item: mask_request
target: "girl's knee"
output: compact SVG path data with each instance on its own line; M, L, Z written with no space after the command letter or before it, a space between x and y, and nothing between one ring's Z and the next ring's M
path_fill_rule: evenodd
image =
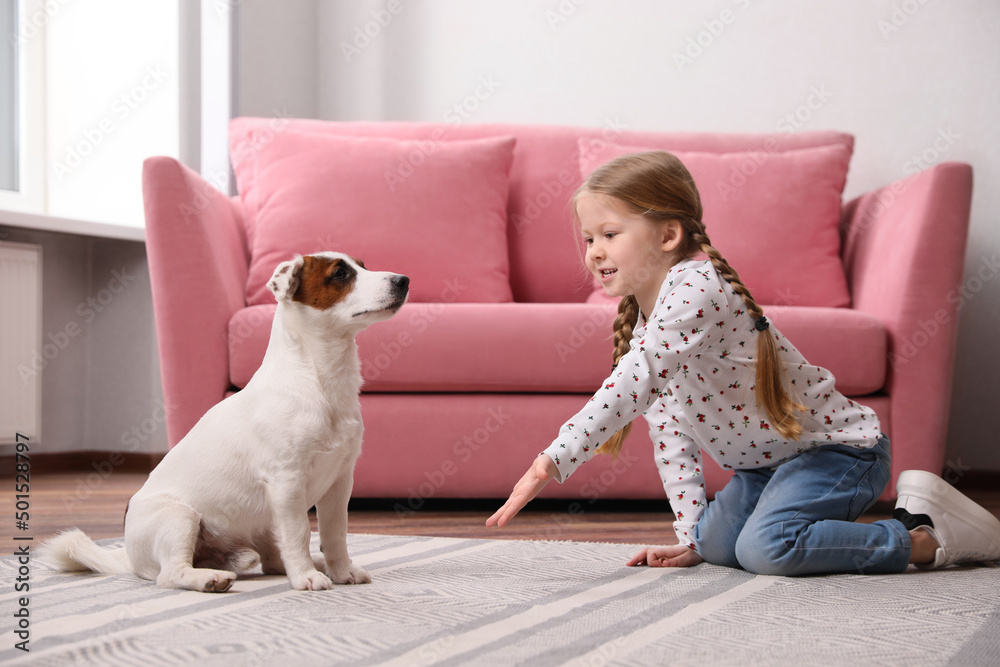
M797 565L793 548L789 547L780 539L774 540L766 538L759 533L755 533L745 530L738 535L735 542L710 538L697 541L697 551L705 561L712 564L744 570L753 574L781 576L795 576Z
M735 553L734 544L731 542L708 538L710 539L699 539L697 543L697 552L705 561L711 564L735 568L739 568L740 566Z
M707 513L695 527L694 532L697 553L706 561L711 564L735 568L740 567L735 554L735 545L740 533L737 527L728 524L722 525L711 520L717 514Z
M800 563L794 545L789 545L778 535L767 535L768 531L760 532L750 532L746 531L740 535L735 546L735 556L739 566L746 571L754 574L776 576L794 576L799 574Z

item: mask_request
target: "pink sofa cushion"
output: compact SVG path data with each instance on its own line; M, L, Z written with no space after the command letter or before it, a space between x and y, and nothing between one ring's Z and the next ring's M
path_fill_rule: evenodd
M713 244L733 267L759 303L802 306L846 307L850 305L850 297L840 252L839 222L842 196L852 150L842 144L797 150L720 153L673 151L694 177L702 200L706 229ZM580 174L585 178L597 167L619 156L652 149L608 143L600 150L585 151L581 140Z
M613 304L533 304L407 303L395 317L365 330L358 338L365 392L477 392L592 393L611 371L610 329L617 309ZM780 330L810 362L828 369L836 376L838 389L851 396L868 395L883 388L886 375L886 329L876 318L856 310L814 307L770 307L766 312ZM261 305L240 310L229 323L230 379L235 387L244 387L259 366L266 348L276 305Z
M247 301L250 306L274 301L265 285L276 265L294 255L326 250L346 252L365 261L369 268L405 274L411 278L411 301L439 301L446 292L458 301L498 302L511 301L506 219L509 173L515 140L512 136L465 141L402 141L393 139L343 137L287 131L279 132L236 166L237 183L252 220ZM243 178L252 169L253 178Z

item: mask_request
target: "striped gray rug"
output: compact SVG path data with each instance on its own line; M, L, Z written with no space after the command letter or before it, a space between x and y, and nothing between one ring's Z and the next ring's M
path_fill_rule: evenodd
M707 564L684 570L623 567L637 548L632 545L350 535L351 556L370 571L374 583L319 592L293 592L283 576L245 576L225 595L166 590L132 577L56 574L34 561L30 567L30 654L17 649L13 614L24 594L13 591L19 565L9 556L0 561L4 629L0 663L38 665L296 665L587 665L991 665L1000 665L1000 568L977 567L887 576L846 575L798 579L758 576ZM102 542L120 547L121 539Z

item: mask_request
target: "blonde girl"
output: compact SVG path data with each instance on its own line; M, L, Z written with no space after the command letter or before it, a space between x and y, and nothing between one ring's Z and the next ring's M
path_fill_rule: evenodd
M596 453L617 455L634 419L644 415L654 446L655 460L675 517L676 545L643 548L628 565L689 566L706 561L762 574L795 575L842 572L901 573L911 562L934 568L965 561L1000 559L1000 521L934 475L920 471L902 472L897 487L899 499L893 519L867 524L854 521L875 502L889 482L889 444L873 411L839 394L831 372L810 364L773 326L732 267L712 245L703 224L701 200L690 173L674 155L660 151L623 156L596 170L575 194L573 205L586 246L585 264L609 295L622 297L614 325L615 369L582 410L563 425L555 439L516 484L509 499L486 523L503 527L552 479L562 482ZM708 456L735 475L711 503L707 503L701 457Z

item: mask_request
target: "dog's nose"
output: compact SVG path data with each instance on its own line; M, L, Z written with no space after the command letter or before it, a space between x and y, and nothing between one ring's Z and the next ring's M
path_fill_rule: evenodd
M407 289L409 284L410 279L404 275L394 275L390 281L398 288L402 290Z

